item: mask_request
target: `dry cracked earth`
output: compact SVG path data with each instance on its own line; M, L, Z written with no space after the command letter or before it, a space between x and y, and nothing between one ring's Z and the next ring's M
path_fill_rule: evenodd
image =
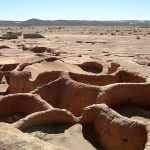
M150 150L150 78L150 51L150 29L135 28L79 27L71 27L59 28L55 27L45 28L33 28L1 28L0 33L1 35L7 32L24 33L19 35L16 39L1 39L0 42L0 150L32 150L36 149L41 150L80 150L84 149L89 150ZM44 38L39 38L35 33L41 34ZM28 32L28 37L23 34Z

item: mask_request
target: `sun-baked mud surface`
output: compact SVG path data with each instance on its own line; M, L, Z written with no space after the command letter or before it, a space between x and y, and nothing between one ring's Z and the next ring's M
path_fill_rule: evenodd
M40 150L75 150L79 149L96 150L150 150L150 107L150 55L149 51L150 47L150 28L98 27L39 27L23 28L0 28L0 60L0 150L25 150L23 149Z

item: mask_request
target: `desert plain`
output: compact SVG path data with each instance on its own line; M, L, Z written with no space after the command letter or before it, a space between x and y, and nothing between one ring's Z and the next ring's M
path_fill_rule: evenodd
M1 37L0 42L0 150L28 150L32 149L45 150L97 150L146 150L150 149L150 28L120 27L75 27L56 27L0 27L0 33Z

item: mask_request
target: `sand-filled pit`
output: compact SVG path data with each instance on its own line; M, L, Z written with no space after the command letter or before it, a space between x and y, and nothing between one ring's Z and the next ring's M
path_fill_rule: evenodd
M117 112L122 115L130 118L136 120L142 121L148 123L150 122L150 109L145 107L130 105L122 105L120 106L112 108Z
M79 67L81 67L84 71L94 73L98 74L96 73L101 73L103 69L103 66L101 64L94 62L86 62L84 63L79 65Z
M25 115L27 114L21 113L14 113L16 114L11 114L0 119L0 122L11 123L13 123L27 116Z
M53 125L37 126L31 127L25 130L24 132L27 133L31 134L31 135L47 142L57 146L65 148L71 150L83 149L90 150L94 150L99 149L99 150L103 149L99 146L98 141L96 141L96 137L94 129L92 125L76 124L75 125L71 124L51 124Z
M47 71L51 72L54 71L58 71L71 72L82 73L82 74L86 72L82 71L82 69L79 69L81 68L75 65L68 64L59 60L51 61L51 62L44 60L46 61L39 62L41 63L36 63L25 67L23 70L23 71L27 71L31 72L32 76L33 80L34 79L41 73Z

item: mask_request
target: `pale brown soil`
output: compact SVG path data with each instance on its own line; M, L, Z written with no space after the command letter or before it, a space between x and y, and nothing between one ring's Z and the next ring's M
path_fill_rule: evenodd
M62 150L66 149L73 150L83 149L90 150L102 149L111 150L127 150L136 150L149 149L150 133L149 125L150 123L150 93L150 50L150 28L97 27L67 27L59 29L52 27L34 27L32 28L0 28L0 35L10 31L20 31L24 33L38 33L45 37L40 39L25 39L20 35L18 39L8 40L0 40L0 135L0 149L20 150L27 149L39 149L43 150L54 149ZM103 103L109 106L103 106Z
M99 145L97 140L96 142L96 137L94 129L91 125L84 125L78 124L74 125L68 124L53 124L55 125L39 126L30 128L25 131L27 133L29 133L35 137L37 137L54 145L56 145L60 147L63 147L67 149L74 150L81 149L94 150L98 149L100 150L102 149Z
M122 115L133 119L135 120L139 120L144 122L148 122L149 124L150 120L150 112L149 108L147 108L136 106L129 106L125 105L123 106L119 106L113 109Z

